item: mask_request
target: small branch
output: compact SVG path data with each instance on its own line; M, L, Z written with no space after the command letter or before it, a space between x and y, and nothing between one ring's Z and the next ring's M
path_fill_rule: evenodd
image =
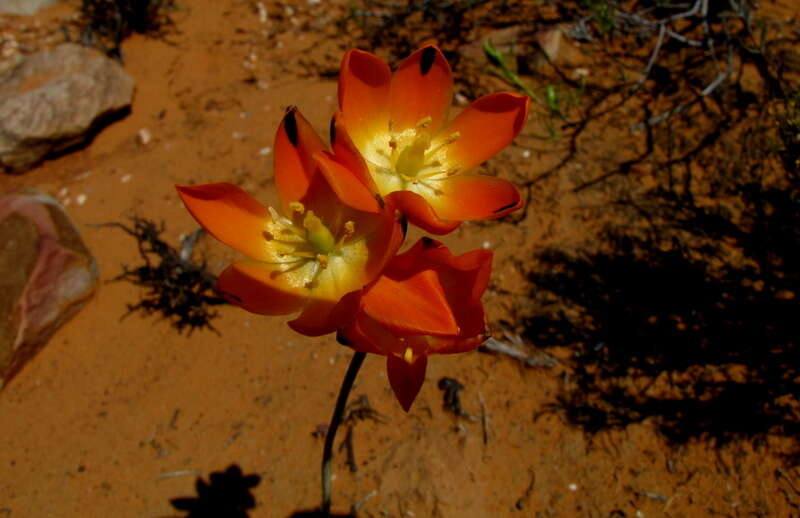
M480 346L479 350L502 354L512 357L522 362L529 367L543 367L550 368L556 365L557 359L543 352L539 352L536 357L528 355L511 346L493 338L489 338Z

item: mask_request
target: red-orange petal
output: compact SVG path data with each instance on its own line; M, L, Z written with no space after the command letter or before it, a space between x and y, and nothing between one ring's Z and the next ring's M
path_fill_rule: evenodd
M362 298L362 308L367 315L397 335L456 335L460 332L437 273L432 270L422 270L398 277L383 275L367 289Z
M264 235L265 228L270 219L267 209L259 202L235 185L228 183L215 183L196 186L176 186L179 194L186 207L199 224L212 235L225 244L254 259L266 260L269 256Z
M391 97L390 112L393 131L400 131L415 127L419 121L428 116L432 119L428 127L434 136L446 121L451 103L453 82L451 69L445 57L435 45L430 44L419 49L405 59L394 73L391 84Z
M411 364L393 355L387 355L387 371L390 383L396 397L404 410L408 412L413 402L417 396L424 381L427 364L427 356L421 355Z
M289 203L300 200L306 194L316 170L316 164L312 156L325 147L323 142L308 122L296 108L291 107L287 111L277 131L275 139L274 172L275 182L279 197L285 209Z
M386 202L393 206L398 210L403 213L410 223L434 235L443 235L452 231L460 225L461 221L449 221L441 219L426 200L420 195L411 191L394 191L385 197Z
M311 299L298 317L288 322L289 327L298 333L308 336L320 336L334 332L350 324L358 308L360 290L345 295L338 300Z
M337 340L357 351L381 355L387 355L387 351L397 350L402 352L397 344L398 338L390 333L382 326L363 313L363 311L358 311L355 316L348 325L341 329L337 336Z
M333 153L338 161L353 172L356 176L369 190L375 196L379 196L379 192L365 160L350 136L344 124L341 112L337 112L331 120L329 134L330 132L330 142Z
M367 212L378 213L381 209L378 199L357 176L353 171L338 161L337 157L325 151L316 152L314 157L320 168L321 172L340 201L357 210Z
M391 78L391 71L388 65L378 57L362 50L351 50L344 55L341 65L338 87L339 106L351 136L361 150L376 132L384 133L388 131Z
M504 216L522 206L522 200L519 192L513 184L503 179L483 175L461 174L439 181L436 186L441 193L428 200L438 216L443 219L456 221L494 219Z
M508 92L501 92L485 96L475 101L462 111L440 134L439 138L444 138L456 132L461 136L448 147L448 160L451 164L460 166L463 171L478 165L499 152L511 143L524 126L530 106L529 96Z
M448 305L457 322L459 333L451 339L452 347L470 347L461 342L485 334L484 312L480 300L488 284L491 272L492 252L487 250L475 250L455 257L442 243L428 238L422 238L408 251L395 257L388 267L385 276L402 277L423 269L435 271L439 277L439 283L443 286ZM451 347L440 338L433 337L430 341L430 350L440 353L440 347Z
M217 281L217 290L231 303L251 312L266 315L277 315L288 314L299 310L306 304L308 296L305 289L298 289L283 282L284 276L276 275L276 271L267 264L254 261L237 261L222 272Z

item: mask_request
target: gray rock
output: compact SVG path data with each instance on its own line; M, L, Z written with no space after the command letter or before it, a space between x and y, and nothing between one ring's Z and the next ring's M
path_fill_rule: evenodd
M0 389L4 386L44 345L58 328L76 314L96 289L98 277L97 263L84 244L77 230L57 201L45 194L37 191L25 191L0 197Z
M11 172L23 172L47 156L86 142L101 126L130 105L133 96L134 82L118 63L94 50L69 43L25 57L16 66L0 74L0 166Z
M29 15L36 13L40 9L55 4L59 0L0 0L0 14Z

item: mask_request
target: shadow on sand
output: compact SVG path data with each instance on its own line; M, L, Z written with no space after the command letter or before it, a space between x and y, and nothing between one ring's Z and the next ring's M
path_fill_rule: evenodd
M679 442L700 436L724 441L734 437L755 437L767 433L791 437L800 431L800 350L800 310L800 185L794 180L777 188L766 188L758 184L739 185L740 209L734 212L712 205L702 207L685 203L662 193L651 196L648 214L660 222L649 234L635 236L631 228L609 228L597 250L572 252L550 248L537 257L537 269L529 274L536 311L525 319L526 338L540 346L566 346L572 348L571 371L560 405L569 420L593 432L653 418L667 438Z

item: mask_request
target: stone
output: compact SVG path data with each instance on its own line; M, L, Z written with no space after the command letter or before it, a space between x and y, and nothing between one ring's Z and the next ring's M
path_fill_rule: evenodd
M32 189L0 196L0 389L45 345L58 328L75 315L95 291L99 275L96 261L84 244L77 229L59 203L47 194Z
M29 15L35 14L40 9L52 5L58 2L60 0L0 0L0 14Z
M97 51L70 42L20 59L15 66L0 73L0 166L9 172L23 172L48 156L86 143L104 125L129 108L133 97L134 81L119 64Z

